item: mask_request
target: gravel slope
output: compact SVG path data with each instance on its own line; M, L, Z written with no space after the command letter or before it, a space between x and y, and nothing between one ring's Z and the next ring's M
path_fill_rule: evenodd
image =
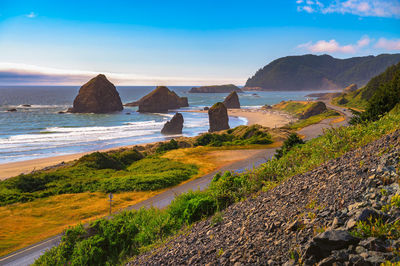
M213 225L210 219L197 223L186 234L178 236L159 248L135 258L128 265L148 264L155 265L165 264L174 265L221 265L259 264L268 265L281 265L290 260L291 255L295 258L302 256L312 239L321 232L341 226L347 214L348 207L356 202L365 200L366 194L372 186L377 187L379 182L370 177L380 168L382 151L399 159L400 143L400 131L396 131L364 147L348 153L339 158L332 160L309 172L295 176L273 189L238 203L224 210L222 221ZM316 261L308 260L311 266ZM292 260L288 264L297 263Z

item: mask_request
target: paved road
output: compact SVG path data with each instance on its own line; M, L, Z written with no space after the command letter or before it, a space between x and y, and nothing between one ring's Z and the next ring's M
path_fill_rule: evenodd
M197 189L204 190L211 181L214 175L219 172L230 171L242 172L246 169L251 169L258 166L271 158L275 152L275 148L270 149L262 149L258 151L253 155L247 159L230 164L202 177L168 190L156 196L127 208L129 210L152 206L160 208L166 207L176 196L189 190L195 190ZM14 266L29 265L47 250L59 244L62 235L58 235L0 258L0 265ZM312 125L301 130L299 133L305 136L307 140L322 134L324 128L329 128L333 126L330 123L332 119L327 119L316 125ZM336 110L345 114L346 120L341 123L334 124L335 127L347 124L348 119L351 115L351 113L345 109L332 105L326 102L327 107Z

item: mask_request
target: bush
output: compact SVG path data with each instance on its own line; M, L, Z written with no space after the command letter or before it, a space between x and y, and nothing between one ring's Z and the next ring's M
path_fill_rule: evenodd
M295 133L293 133L289 135L289 136L284 142L281 148L276 150L275 158L278 159L279 159L290 151L293 147L297 145L304 144L304 141Z
M160 153L179 148L177 141L176 141L173 139L172 138L169 142L161 143L159 147L156 149L156 153Z
M141 153L134 149L130 149L132 150L127 150L120 152L118 152L112 155L114 158L125 166L128 166L132 164L134 162L143 159L144 157Z
M97 169L112 169L119 170L123 169L123 167L122 163L106 153L100 152L96 152L89 154L85 155L78 160L76 164L79 165L83 165L90 168Z

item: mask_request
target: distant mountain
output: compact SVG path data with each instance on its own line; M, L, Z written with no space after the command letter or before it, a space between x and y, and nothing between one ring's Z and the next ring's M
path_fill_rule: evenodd
M214 85L210 86L194 87L188 92L190 93L229 93L235 91L240 93L243 92L240 88L232 84L229 84L225 85Z
M381 73L388 67L400 62L400 54L383 54L376 56L355 57L346 59L338 59L328 55L318 55L289 56L277 59L256 72L255 75L247 80L244 90L309 90L332 89L342 89L353 83L360 87L364 86L371 78Z

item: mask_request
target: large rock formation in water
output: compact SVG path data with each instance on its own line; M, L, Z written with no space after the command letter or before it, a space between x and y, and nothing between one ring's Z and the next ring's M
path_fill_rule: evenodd
M223 103L226 107L227 108L239 108L240 110L240 103L239 98L236 92L234 91L227 96L223 102Z
M166 122L166 124L164 124L164 126L161 131L162 134L181 134L182 132L183 125L184 121L183 117L181 113L176 113L171 120Z
M229 84L225 85L214 85L210 86L194 87L188 92L190 93L228 93L234 91L239 92L243 92L240 88L232 84Z
M227 109L223 103L219 102L215 104L208 110L209 120L209 125L210 127L209 132L213 132L222 130L229 129L229 119L227 111Z
M103 74L99 74L99 75L89 81L80 88L79 93L75 99L73 103L73 107L68 110L69 112L76 113L107 113L119 111L123 111L123 106L118 92L115 87Z
M138 112L149 112L153 113L162 112L166 112L171 109L176 109L189 106L187 97L179 97L174 91L170 91L167 87L163 86L158 86L157 88L136 102L126 104L126 106L139 106Z

